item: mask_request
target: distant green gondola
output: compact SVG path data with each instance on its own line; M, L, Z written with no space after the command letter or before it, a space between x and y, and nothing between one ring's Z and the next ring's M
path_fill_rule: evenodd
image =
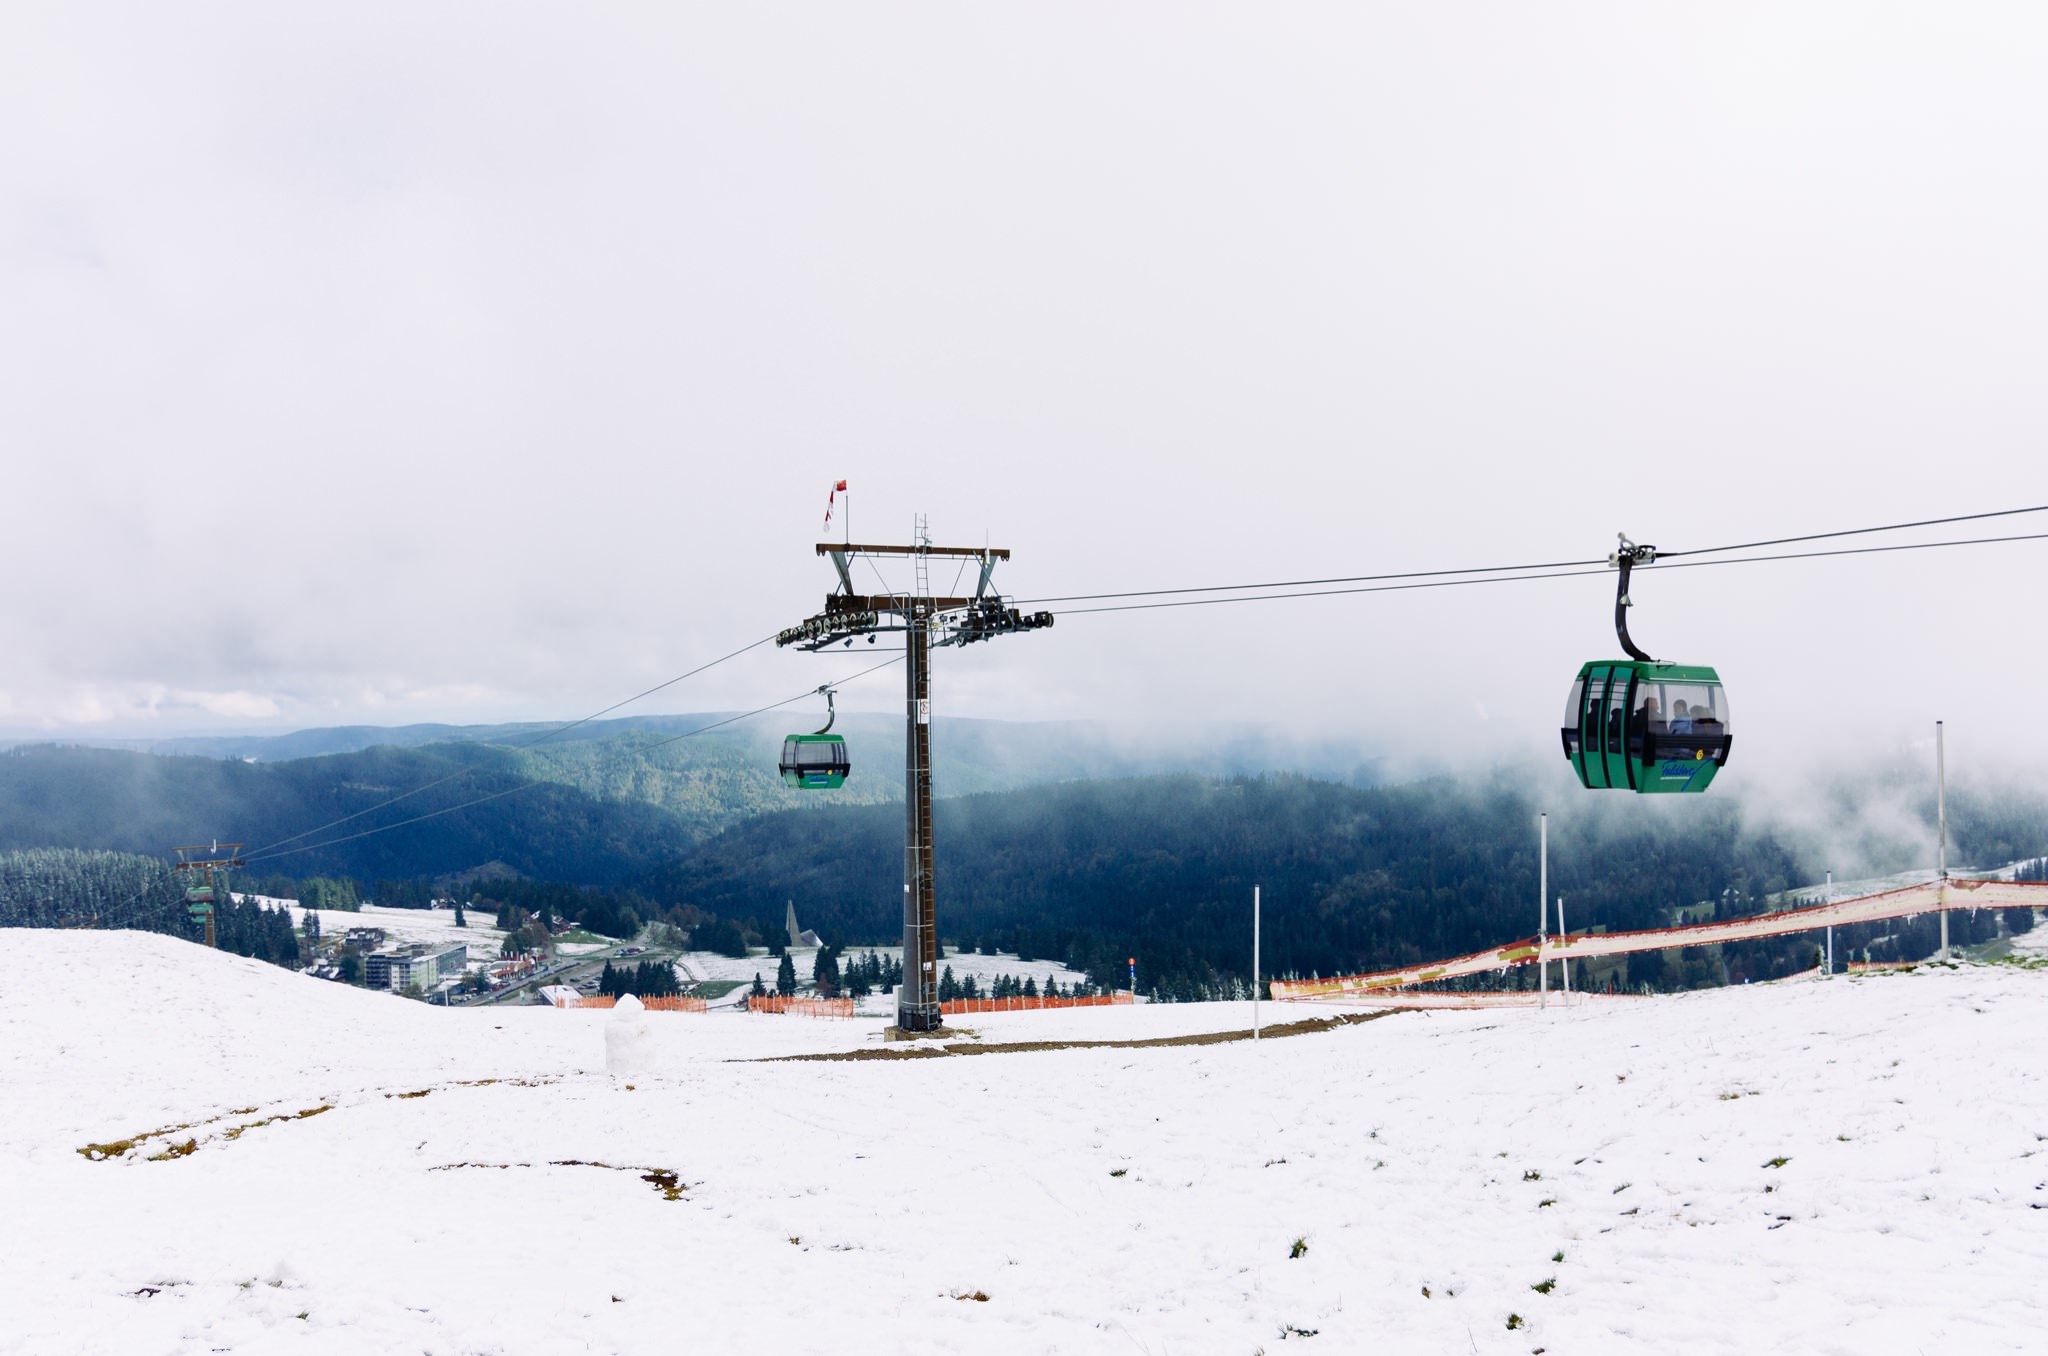
M785 785L800 789L832 789L842 786L850 773L850 764L843 736L822 734L792 734L785 738L779 768Z
M824 727L814 734L791 734L786 737L779 764L780 775L785 785L798 789L835 789L842 786L852 770L843 737L827 733L836 719L834 691L828 684L817 689L828 700L828 718Z
M1596 660L1582 666L1569 693L1561 733L1564 752L1584 786L1595 789L1619 789L1651 794L1704 792L1726 764L1732 740L1728 700L1717 672L1711 667L1682 665L1655 660L1632 641L1627 630L1628 586L1633 565L1654 563L1656 548L1633 544L1623 535L1620 549L1609 558L1621 570L1615 612L1616 633L1630 659Z

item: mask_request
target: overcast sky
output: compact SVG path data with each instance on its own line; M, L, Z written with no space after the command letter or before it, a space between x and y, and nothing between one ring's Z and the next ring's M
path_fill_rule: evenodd
M1671 549L2047 501L2048 11L2037 5L1121 4L378 5L16 5L0 50L0 411L7 512L0 540L0 728L68 735L578 716L815 612L832 578L812 552L830 483L849 480L856 538L903 539L923 511L937 540L1011 547L996 583L1020 597L1601 556L1618 530ZM1564 689L1580 661L1613 653L1610 577L1065 619L1052 631L946 653L936 673L942 715L1327 723L1465 751L1553 757ZM1898 743L1942 717L1985 747L2048 754L2035 677L2048 660L2043 542L1956 552L1647 574L1635 588L1637 638L1662 657L1718 665L1733 694L1739 766ZM634 709L751 708L861 665L767 647ZM901 702L893 668L847 691L853 708ZM2048 513L1990 529L2048 532Z

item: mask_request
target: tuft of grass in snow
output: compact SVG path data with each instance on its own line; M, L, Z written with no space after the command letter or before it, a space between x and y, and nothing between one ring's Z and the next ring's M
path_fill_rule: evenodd
M98 1161L123 1156L134 1149L137 1143L136 1137L103 1143L92 1143L80 1148L76 1152L90 1161Z
M1126 1176L1128 1170L1124 1168L1118 1168L1110 1171L1109 1175L1115 1178L1120 1178Z
M683 1188L674 1172L663 1169L653 1169L641 1175L641 1179L655 1186L662 1194L665 1200L673 1201L681 1199Z
M970 1292L954 1292L951 1297L957 1301L989 1302L990 1296L984 1291L977 1289Z
M308 1119L333 1109L333 1104L325 1104L293 1113L283 1114L233 1127L226 1131L223 1137L225 1141L232 1142L240 1138L246 1131L266 1126L277 1122ZM401 1094L408 1096L425 1096L424 1092L416 1094Z
M1505 1326L1510 1330L1519 1329L1525 1327L1525 1321L1519 1314L1511 1312L1507 1317Z
M1553 1276L1541 1282L1533 1284L1530 1288L1537 1293L1548 1295L1555 1287L1557 1279Z
M150 1155L150 1161L166 1161L187 1156L195 1152L198 1146L196 1138L189 1138L181 1143L173 1143L158 1153Z
M1553 1254L1552 1259L1553 1263L1563 1263L1565 1259L1565 1254L1563 1250L1559 1250Z
M1302 1258L1309 1249L1304 1235L1296 1238L1292 1243L1289 1254L1290 1260Z
M1538 1181L1543 1177L1540 1171L1531 1169L1524 1172L1522 1179L1525 1182Z
M1290 1324L1282 1324L1281 1329L1281 1339L1285 1340L1290 1337L1297 1336L1306 1338L1318 1335L1320 1329L1306 1329Z
M1785 1167L1791 1160L1783 1155L1769 1160L1762 1166L1768 1169L1779 1169Z
M196 1121L168 1126L141 1133L131 1137L103 1143L90 1143L76 1151L90 1161L99 1161L124 1156L146 1141L197 1128L210 1122Z

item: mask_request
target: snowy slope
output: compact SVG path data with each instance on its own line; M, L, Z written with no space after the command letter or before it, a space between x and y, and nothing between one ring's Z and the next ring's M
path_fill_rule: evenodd
M879 1023L653 1014L663 1072L626 1083L603 1074L603 1012L429 1009L139 934L9 932L12 960L0 998L0 1186L14 1246L0 1276L0 1352L1110 1352L1451 1351L2039 1351L2048 1301L2048 1073L2031 1038L2048 1016L2048 972L2001 966L1763 986L1571 1009L1403 1014L1258 1044L1075 1049L912 1060L760 1062L777 1053L880 1050ZM970 1022L981 1041L1111 1039L1228 1027L1249 1011L1220 1005L993 1015ZM174 1126L128 1152L92 1161L77 1150Z
M318 913L323 938L340 940L350 928L376 927L386 931L385 948L421 943L438 948L466 945L472 961L496 961L505 934L492 925L494 916L489 910L466 912L464 927L456 928L452 910L401 909L365 904L359 911L309 910L290 900L266 901L290 906L295 927L304 928L307 913ZM565 954L602 948L571 948Z

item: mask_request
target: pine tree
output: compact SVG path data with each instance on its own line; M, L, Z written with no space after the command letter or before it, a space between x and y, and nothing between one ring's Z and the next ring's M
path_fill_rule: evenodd
M672 963L667 961L645 961L641 963L637 993L643 997L674 997L680 995L681 987Z
M820 993L831 997L840 987L840 973L834 948L825 946L820 948L814 961L813 980Z
M768 991L763 981L761 973L757 971L754 975L753 981L750 991L750 997L765 997Z
M1022 992L1023 997L1035 999L1039 996L1035 978L1027 977L1024 981Z
M781 957L777 972L776 991L778 995L786 997L794 995L797 985L795 970L791 957L785 952Z
M945 1002L957 1000L962 996L960 983L955 978L951 965L947 965L943 968L938 988L938 1001Z
M461 928L467 928L463 902L457 897L454 904L454 926Z

